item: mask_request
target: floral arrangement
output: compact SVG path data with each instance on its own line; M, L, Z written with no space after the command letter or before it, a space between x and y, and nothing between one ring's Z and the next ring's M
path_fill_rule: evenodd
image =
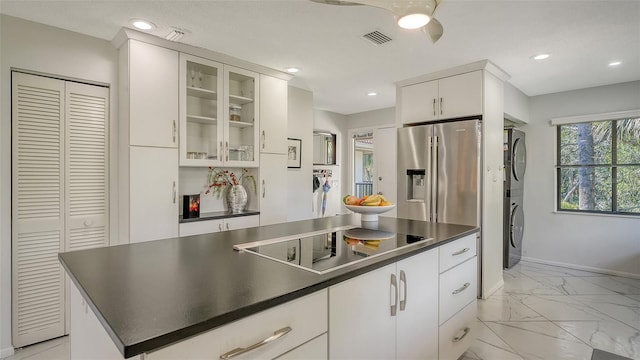
M209 171L207 176L208 184L208 189L203 193L206 194L213 193L219 197L227 188L233 185L244 185L245 181L251 184L254 194L256 193L257 189L256 181L254 176L248 174L248 170L245 168L242 169L239 177L232 171L209 167Z

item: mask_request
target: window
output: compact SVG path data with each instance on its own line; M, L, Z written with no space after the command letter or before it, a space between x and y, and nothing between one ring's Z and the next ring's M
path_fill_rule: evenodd
M557 127L557 202L557 210L583 212L640 215L640 118L625 118L627 119L562 124Z

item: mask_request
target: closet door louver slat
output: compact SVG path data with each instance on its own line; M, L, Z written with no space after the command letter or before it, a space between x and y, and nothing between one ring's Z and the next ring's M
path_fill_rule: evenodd
M62 175L63 165L62 144L63 140L64 82L47 78L19 73L12 73L12 122L13 157L12 166L12 223L13 345L19 347L65 334L63 271L56 257L62 246L62 236L64 221L63 195L64 191Z

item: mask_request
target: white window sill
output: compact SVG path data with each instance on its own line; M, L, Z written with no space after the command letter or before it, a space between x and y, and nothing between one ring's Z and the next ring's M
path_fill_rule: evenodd
M559 210L555 210L551 213L562 215L572 215L585 216L608 217L620 218L635 219L640 219L640 215L633 215L613 214L597 213L579 212L565 211Z

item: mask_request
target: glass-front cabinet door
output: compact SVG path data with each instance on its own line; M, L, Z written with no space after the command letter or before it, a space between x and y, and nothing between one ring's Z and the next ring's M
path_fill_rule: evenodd
M179 82L180 94L180 166L223 166L224 125L223 75L223 65L209 60L180 53L180 78Z
M223 163L229 167L257 167L259 163L258 153L259 115L259 105L258 84L259 78L257 73L225 65L224 70L225 99L224 116L225 135L224 144L225 151Z

